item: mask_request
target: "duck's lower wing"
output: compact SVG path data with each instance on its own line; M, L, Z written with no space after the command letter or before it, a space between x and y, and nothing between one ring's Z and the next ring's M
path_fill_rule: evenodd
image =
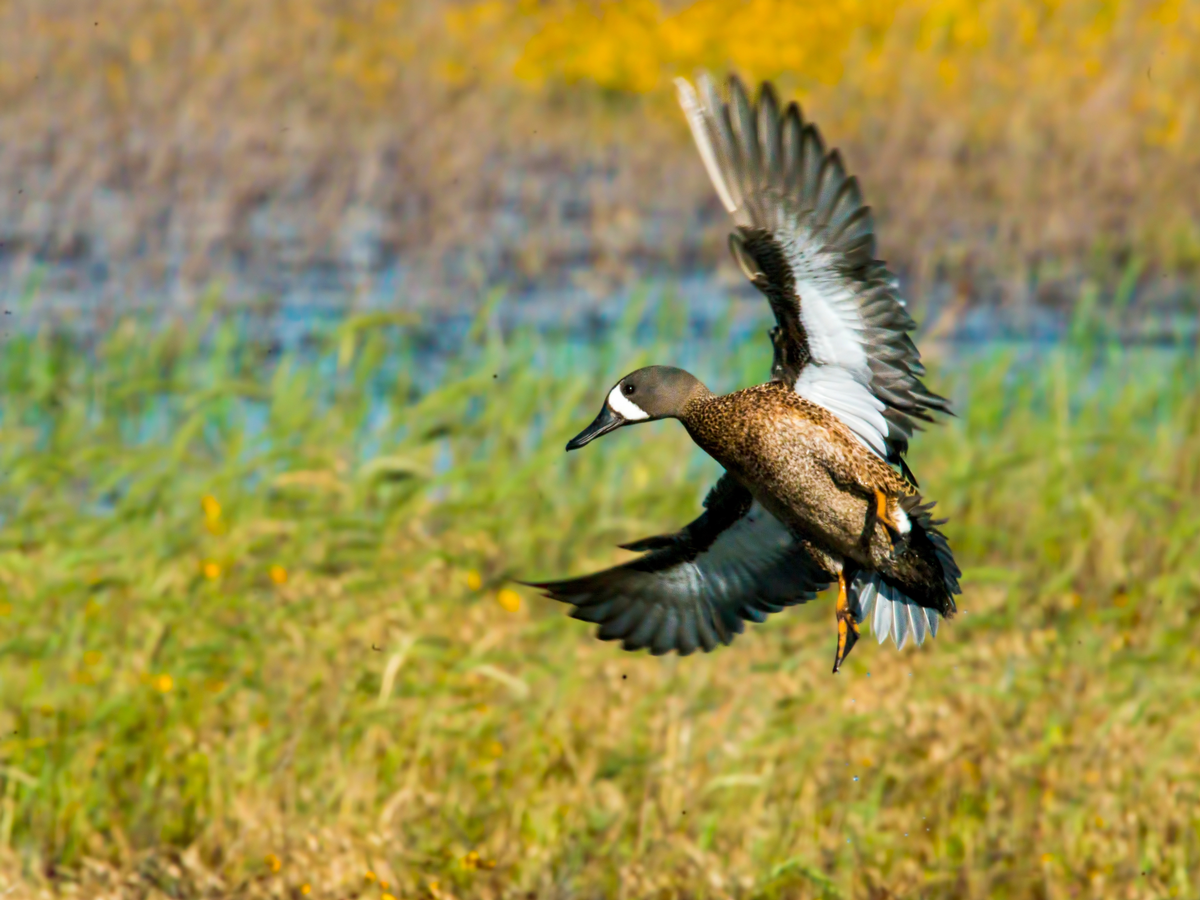
M571 617L601 625L596 636L603 640L621 640L624 650L650 649L655 656L675 651L683 655L728 644L744 629L744 621L761 622L770 614L812 599L833 579L779 521L762 508L732 476L725 474L709 493L700 516L677 533L652 537L620 546L645 553L636 560L587 576L555 582L527 583L555 599L572 605Z

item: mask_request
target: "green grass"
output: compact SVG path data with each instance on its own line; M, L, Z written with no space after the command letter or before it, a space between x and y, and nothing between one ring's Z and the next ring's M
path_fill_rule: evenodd
M516 613L496 601L510 578L573 574L628 557L613 544L688 522L716 471L673 422L627 430L568 457L562 444L595 414L607 386L636 364L676 360L677 334L652 347L619 342L588 351L524 333L504 337L482 325L438 388L423 393L407 328L372 319L347 323L314 359L263 360L234 321L213 318L204 343L183 325L154 333L124 321L91 354L47 333L6 339L0 365L0 883L15 899L57 890L87 897L301 897L383 897L451 897L1039 898L1200 896L1200 582L1200 372L1191 352L1168 358L1093 342L1026 359L996 350L932 373L932 385L954 396L960 417L917 437L912 464L939 508L966 574L961 615L920 651L861 642L843 675L831 676L834 624L829 597L775 617L711 656L655 659L600 642L556 605L526 592ZM770 359L761 333L727 359L709 353L698 370L721 389L761 380Z

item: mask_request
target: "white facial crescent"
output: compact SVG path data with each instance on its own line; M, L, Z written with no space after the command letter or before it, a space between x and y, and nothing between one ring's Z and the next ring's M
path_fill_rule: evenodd
M621 393L619 384L610 391L607 403L612 410L628 421L636 421L648 419L650 415Z

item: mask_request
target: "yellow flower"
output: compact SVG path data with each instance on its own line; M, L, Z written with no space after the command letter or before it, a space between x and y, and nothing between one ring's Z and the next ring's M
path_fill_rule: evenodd
M288 572L282 565L272 565L268 572L270 580L277 585L282 585L286 583L288 579Z
M0 616L7 616L11 614L13 609L12 605L6 602L0 602Z
M94 650L84 652L83 659L85 665L94 666L99 664L102 660L102 654Z
M213 495L205 495L201 501L202 510L206 519L210 521L215 521L219 519L221 515L221 505Z
M202 572L205 578L209 580L215 580L220 577L222 569L219 563L211 560L207 560L202 563Z
M469 590L476 591L482 588L482 578L479 572L475 570L469 570L466 575L466 582Z
M389 893L382 893L380 900L397 900L394 896Z
M1041 857L1041 862L1044 864L1048 864L1053 860L1053 856L1049 853L1043 853Z
M521 599L519 594L516 591L506 588L499 591L497 595L497 601L504 610L511 613L515 613L520 609Z
M492 741L488 746L489 753L494 757L498 757L502 755L504 751L503 745L497 741Z
M369 882L375 881L376 877L374 871L367 870L364 875L364 879Z
M278 873L281 869L282 863L279 857L272 853L268 853L265 859L265 862L267 866L272 873Z
M154 685L157 690L163 693L167 693L171 691L173 687L173 680L170 675L165 673L158 676L154 681Z
M306 883L301 886L300 891L302 895L306 895L311 892L311 888L310 884Z

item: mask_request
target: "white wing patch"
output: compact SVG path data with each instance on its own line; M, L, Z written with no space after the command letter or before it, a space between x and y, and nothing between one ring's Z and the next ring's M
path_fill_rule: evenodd
M611 390L607 400L609 407L627 421L638 421L650 418L649 414L623 395L619 384Z
M798 394L832 412L869 449L881 456L886 456L886 446L884 442L888 427L882 415L884 404L861 382L848 371L836 365L824 365L814 362L803 369L794 387Z
M869 389L872 377L863 336L865 328L853 288L835 275L831 260L822 259L823 254L802 238L803 231L797 222L791 222L788 231L792 237L782 242L783 251L795 275L800 314L812 359L801 373L794 387L801 396L828 409L846 425L864 445L881 456L887 453L885 439L889 433L888 423L882 414L887 405Z

